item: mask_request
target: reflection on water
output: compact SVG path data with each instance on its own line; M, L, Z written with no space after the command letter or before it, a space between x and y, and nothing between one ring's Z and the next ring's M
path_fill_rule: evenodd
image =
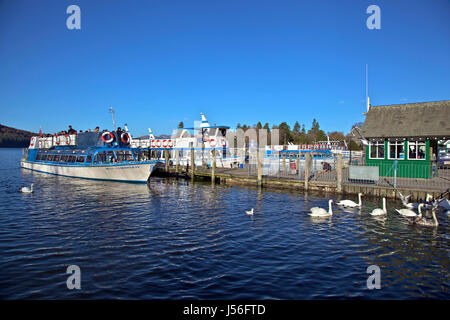
M401 208L401 202L388 201L388 217L374 218L368 213L379 205L379 200L363 199L363 209L341 209L334 205L333 217L317 220L307 215L312 206L328 208L328 199L341 200L332 195L302 194L224 186L173 180L154 179L149 185L94 181L60 177L21 170L19 166L20 150L0 150L0 196L2 209L0 213L0 298L121 298L226 299L253 298L300 299L360 297L372 299L397 299L427 297L448 299L449 277L448 214L438 211L439 228L424 229L409 225L408 220L395 213L394 208ZM72 291L66 288L66 267L72 264L80 265L82 273L82 290ZM381 268L381 290L366 289L367 267L373 263ZM35 194L21 194L18 189L35 182ZM249 216L244 212L254 207L254 216Z

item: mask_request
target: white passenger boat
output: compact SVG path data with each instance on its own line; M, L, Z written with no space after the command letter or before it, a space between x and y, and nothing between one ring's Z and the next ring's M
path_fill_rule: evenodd
M102 133L88 132L70 135L46 137L32 137L24 158L21 161L21 168L57 175L80 178L129 182L147 182L159 161L155 160L147 160L142 150L130 147L131 135L126 132L119 136L115 131Z

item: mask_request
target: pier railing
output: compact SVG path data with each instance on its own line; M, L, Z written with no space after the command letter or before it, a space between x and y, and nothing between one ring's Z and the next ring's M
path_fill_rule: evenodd
M305 184L305 189L310 184L333 187L339 191L348 186L373 186L397 189L405 188L415 190L444 191L450 187L450 169L440 169L436 165L416 163L406 165L402 164L366 164L362 155L358 157L346 158L341 155L326 157L321 157L311 153L273 151L269 154L262 148L229 148L225 149L218 148L216 149L188 149L176 151L172 150L168 151L169 167L184 167L185 172L192 172L192 161L194 165L193 169L207 175L226 174L231 177L251 178L260 182L264 179L279 180L298 180Z

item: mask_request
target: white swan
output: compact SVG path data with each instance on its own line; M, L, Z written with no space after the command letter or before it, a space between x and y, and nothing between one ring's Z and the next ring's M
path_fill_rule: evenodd
M417 213L412 210L408 209L395 209L397 212L403 216L408 217L417 217L418 215ZM418 205L418 210L420 213L421 208L425 205L422 203Z
M437 227L439 224L437 218L435 214L436 209L434 207L432 210L432 220L427 219L421 215L423 214L421 212L419 209L419 213L418 217L413 220L412 223L420 226L429 227Z
M337 205L347 207L361 207L362 203L361 199L362 193L358 193L358 196L359 202L357 203L351 200L342 200L338 202L337 201Z
M311 208L311 212L309 215L312 217L327 217L332 215L333 214L332 210L332 206L333 200L330 199L329 202L329 210L327 211L324 209L319 207L315 207Z
M387 198L383 197L383 209L377 208L373 210L370 214L373 216L379 216L387 214L386 203L386 199Z
M409 203L409 197L412 195L404 196L399 192L400 197L403 204L406 208L413 209L417 209L419 204L420 203ZM427 194L426 199L426 201L427 203L431 201L433 197L431 194ZM428 207L428 204L427 205Z
M32 188L26 187L22 187L21 190L22 193L33 193L33 185L34 185L32 182L31 187Z
M249 215L253 215L254 213L254 208L253 208L249 211L244 211Z

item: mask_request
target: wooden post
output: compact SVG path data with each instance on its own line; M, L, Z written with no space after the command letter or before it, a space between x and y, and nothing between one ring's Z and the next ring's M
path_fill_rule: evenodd
M176 160L176 174L179 174L179 153L180 151L176 149L174 149Z
M191 168L191 179L194 180L195 163L194 154L194 148L191 148L190 162Z
M281 172L284 172L285 171L286 157L284 153L283 152L282 159L282 165Z
M259 148L257 148L257 184L258 186L262 186L262 164L260 152Z
M342 181L343 169L343 165L342 154L338 154L337 158L336 167L337 179L336 184L337 182L336 188L337 186L337 192L342 192Z
M297 173L300 177L301 172L300 169L300 152L299 150L297 157L296 164Z
M291 168L292 156L290 153L289 157L288 166L288 172L290 175L291 171Z
M309 181L309 177L311 173L311 162L312 158L311 157L311 153L309 152L307 152L305 156L305 190L308 190Z
M212 163L211 168L212 166L211 177L211 181L214 185L215 181L216 165L216 150L214 149L210 152L212 152Z
M169 150L167 149L163 150L165 151L165 169L167 173L169 170Z

